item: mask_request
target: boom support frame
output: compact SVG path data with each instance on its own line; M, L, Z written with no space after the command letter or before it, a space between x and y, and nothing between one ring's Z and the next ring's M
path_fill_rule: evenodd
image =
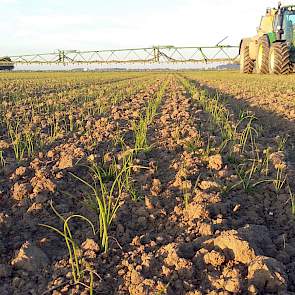
M83 64L139 64L182 63L202 63L223 62L232 63L236 62L239 54L238 50L239 46L221 45L215 45L217 46L193 47L157 46L143 48L127 49L103 50L88 51L68 50L60 50L50 53L30 54L22 55L8 56L11 60L11 64L16 65L30 65L34 64L47 65L60 65ZM4 63L0 61L0 65ZM7 65L7 60L5 63Z

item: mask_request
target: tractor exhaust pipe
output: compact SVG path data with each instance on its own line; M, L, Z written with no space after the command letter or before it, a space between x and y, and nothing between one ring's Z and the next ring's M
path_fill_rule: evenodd
M278 4L278 10L280 10L282 5L281 1L279 1Z

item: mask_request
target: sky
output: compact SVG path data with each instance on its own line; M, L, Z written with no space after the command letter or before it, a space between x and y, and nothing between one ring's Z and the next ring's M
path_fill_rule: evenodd
M232 45L237 45L242 37L254 35L266 8L277 6L278 1L268 0L206 0L202 1L194 0L78 0L0 0L0 33L1 37L0 56L33 53L52 52L58 49L73 50L92 50L126 48L149 47L155 45L193 46L214 45L225 37L229 36L225 43ZM290 2L282 1L284 5Z

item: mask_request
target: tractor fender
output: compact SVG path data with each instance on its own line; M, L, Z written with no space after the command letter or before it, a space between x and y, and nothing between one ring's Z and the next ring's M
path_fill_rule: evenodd
M271 44L278 43L282 43L287 41L283 39L284 40L276 40Z
M250 40L250 38L243 38L245 39L241 39L239 46L239 54L241 54L242 45L243 46L247 46L249 42L248 40Z
M241 49L243 42L244 39L241 39L239 46L239 56L241 53Z

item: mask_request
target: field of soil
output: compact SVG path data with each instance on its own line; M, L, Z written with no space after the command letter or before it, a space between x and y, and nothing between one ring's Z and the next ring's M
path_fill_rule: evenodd
M0 73L0 295L119 294L143 295L262 294L295 294L295 127L295 76L242 75L236 72L118 73L21 73Z

